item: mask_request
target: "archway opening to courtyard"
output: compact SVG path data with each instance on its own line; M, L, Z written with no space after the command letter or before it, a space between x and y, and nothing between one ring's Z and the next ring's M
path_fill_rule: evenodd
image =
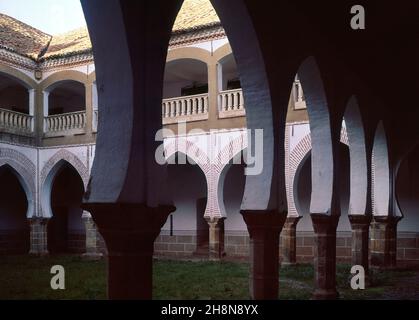
M225 229L225 251L228 256L234 256L243 257L248 255L248 238L249 236L246 225L240 212L240 208L243 197L246 176L245 175L245 165L243 160L240 164L227 164L222 173L221 172L220 183L219 201L223 203L222 207L225 211L226 219L224 223Z
M165 224L162 229L162 235L169 236L168 250L174 252L179 256L192 254L206 256L208 255L209 232L208 224L204 216L207 204L207 183L205 175L201 168L190 159L182 153L178 152L168 159L168 184L176 210L171 215Z
M84 224L82 220L82 211L81 207L82 197L84 193L84 187L83 182L78 173L69 163L63 162L57 172L52 183L51 196L51 202L52 216L48 224L48 250L51 254L68 253L81 253L85 252L86 248L85 244L86 236Z
M417 209L419 206L419 169L417 165L419 158L419 146L416 146L407 154L400 164L397 174L395 188L396 186L396 196L398 207L400 208L403 218L399 223L398 227L404 231L409 232L418 232L419 228L419 216Z
M30 98L31 90L26 86L19 80L9 75L0 72L0 111L4 110L26 114L30 114Z
M65 80L54 84L47 90L48 94L48 115L55 115L69 113L86 111L85 110L86 99L85 94L85 87L83 83L77 81L71 80Z
M311 150L300 163L296 171L293 188L294 188L294 200L297 212L302 217L297 226L297 230L306 231L313 231L312 224L310 217L310 205L312 190L312 177ZM350 189L350 162L349 149L347 145L340 143L339 157L340 161L340 186L339 184L341 216L337 230L340 231L347 231L351 229L348 217Z
M28 252L30 244L29 236L30 232L27 216L28 204L27 197L18 174L11 166L5 165L0 168L0 212L0 255L5 254L23 254Z

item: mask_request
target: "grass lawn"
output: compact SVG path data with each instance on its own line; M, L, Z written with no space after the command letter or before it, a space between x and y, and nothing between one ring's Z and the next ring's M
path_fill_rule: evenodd
M22 256L13 256L9 257L0 257L0 299L106 299L106 264L104 260L98 261L87 261L77 256L54 256L44 257ZM248 299L248 264L236 262L207 262L173 261L159 260L154 263L154 299ZM411 276L413 272L405 271L375 271L372 277L373 286L365 290L352 290L349 283L350 273L350 265L339 264L337 268L337 280L340 297L344 299L374 299L379 298L399 280ZM280 299L310 299L313 289L314 268L309 264L303 264L292 267L284 267L280 269ZM51 276L50 269L54 265L63 265L66 273L66 290L51 290L50 285Z

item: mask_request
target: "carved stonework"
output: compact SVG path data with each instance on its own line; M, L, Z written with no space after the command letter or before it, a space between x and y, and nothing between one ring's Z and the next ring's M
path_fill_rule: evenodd
M77 171L82 179L85 189L89 179L89 173L88 169L84 163L73 153L65 149L61 149L51 157L46 163L43 167L40 174L40 185L43 186L48 175L55 165L62 160L64 160L71 164Z

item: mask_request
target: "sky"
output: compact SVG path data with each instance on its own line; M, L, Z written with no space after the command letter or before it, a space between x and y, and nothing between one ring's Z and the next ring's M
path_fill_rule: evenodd
M85 20L81 5L79 0L0 0L0 13L3 13L34 27L50 35L54 35L66 32L80 27L86 25Z

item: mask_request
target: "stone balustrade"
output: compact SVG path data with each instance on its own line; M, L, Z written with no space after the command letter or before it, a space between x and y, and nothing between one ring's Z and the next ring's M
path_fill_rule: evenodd
M63 136L69 134L79 134L84 133L86 125L86 111L78 111L80 112L75 112L52 115L45 117L44 124L44 132L46 136Z
M204 94L192 95L188 96L178 97L166 99L163 99L162 104L162 112L163 124L167 124L185 121L195 121L204 120L208 119L208 94L206 93Z
M0 108L0 128L7 132L11 133L20 134L32 134L34 131L34 117L30 115Z
M294 82L292 91L294 100L294 109L297 110L306 109L306 105L305 98L303 92L301 83L299 80L295 80Z
M241 116L245 116L245 107L242 89L237 89L221 91L218 95L218 99L219 115L220 118L227 118Z

